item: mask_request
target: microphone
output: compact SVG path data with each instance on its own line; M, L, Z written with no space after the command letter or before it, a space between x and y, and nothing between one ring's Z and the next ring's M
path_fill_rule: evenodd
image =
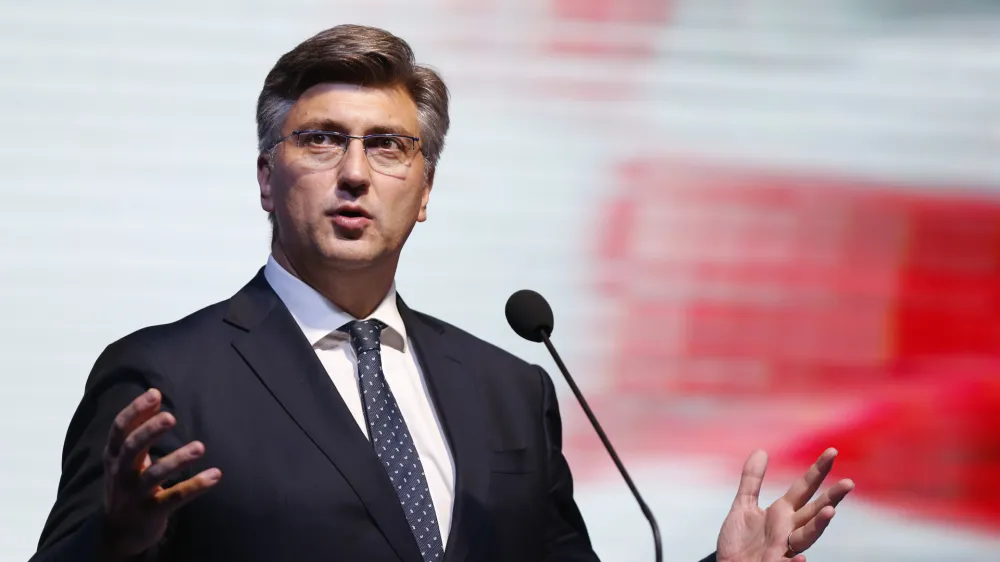
M593 427L631 492L652 529L656 562L662 562L662 547L659 527L654 516L642 497L602 428L549 338L553 330L554 320L552 309L543 296L532 290L520 290L510 296L505 307L505 315L510 326L521 337L530 341L544 343L569 385Z

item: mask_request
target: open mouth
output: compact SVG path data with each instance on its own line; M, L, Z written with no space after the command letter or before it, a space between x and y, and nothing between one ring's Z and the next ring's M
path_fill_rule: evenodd
M357 207L343 207L338 209L334 212L334 216L347 218L360 219L360 218L371 219L371 216L361 208Z
M332 213L331 217L332 221L340 233L350 239L358 238L372 221L371 215L359 206L350 205L338 208Z

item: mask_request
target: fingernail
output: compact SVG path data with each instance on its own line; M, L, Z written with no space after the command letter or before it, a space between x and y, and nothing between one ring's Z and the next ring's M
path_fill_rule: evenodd
M151 404L155 402L156 400L156 393L154 390L150 389L146 394L146 398L145 399L147 403Z
M211 482L216 482L220 480L221 476L221 472L217 469L211 469L206 475L207 479Z

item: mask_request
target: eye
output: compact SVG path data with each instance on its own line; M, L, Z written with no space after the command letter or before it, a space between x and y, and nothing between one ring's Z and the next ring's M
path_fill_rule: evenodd
M385 136L383 137L373 137L368 140L368 148L375 149L380 151L397 152L402 152L405 147L403 139L393 136Z
M306 147L327 147L342 145L341 139L335 135L329 133L319 132L307 132L299 135L299 141L301 146Z

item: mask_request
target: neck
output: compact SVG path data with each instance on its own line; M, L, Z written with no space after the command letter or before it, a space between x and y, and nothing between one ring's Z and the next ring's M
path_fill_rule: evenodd
M365 318L375 310L391 289L395 271L395 264L380 265L375 264L362 268L344 271L331 268L327 266L312 266L304 260L292 260L278 242L272 243L272 256L288 272L314 289L339 308L355 318Z

